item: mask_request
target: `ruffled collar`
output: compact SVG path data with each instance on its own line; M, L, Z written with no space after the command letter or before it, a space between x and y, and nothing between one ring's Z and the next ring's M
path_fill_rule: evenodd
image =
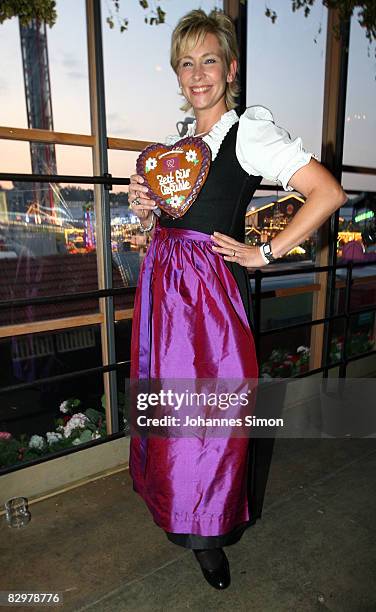
M234 109L233 109L223 114L207 135L203 136L202 139L207 143L211 150L213 162L216 157L221 145L225 137L232 126L239 121L239 117ZM196 130L196 120L188 125L188 129L186 135L188 137L193 136ZM180 136L173 135L175 136L169 136L166 140L166 145L171 145L180 139Z
M212 154L212 162L217 155L221 145L225 137L232 126L239 121L238 115L234 109L233 109L223 114L207 135L203 136L202 138L210 147ZM196 129L196 120L189 124L186 136L194 136Z

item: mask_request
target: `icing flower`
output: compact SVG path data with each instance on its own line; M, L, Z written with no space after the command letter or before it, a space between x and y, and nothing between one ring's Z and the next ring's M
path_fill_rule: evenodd
M195 150L190 149L186 154L185 156L187 161L190 162L197 163L197 154Z
M178 207L180 204L181 197L175 195L170 198L169 203L172 207Z
M146 160L145 167L146 172L148 172L151 170L155 169L157 165L157 162L155 158L151 157L150 157Z

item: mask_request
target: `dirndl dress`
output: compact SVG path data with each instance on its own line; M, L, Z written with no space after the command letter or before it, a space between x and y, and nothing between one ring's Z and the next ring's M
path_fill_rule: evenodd
M262 177L249 175L242 169L236 158L235 147L238 123L228 131L210 168L206 182L196 201L181 219L173 219L162 212L141 268L135 297L131 347L131 379L258 379L258 367L254 341L250 286L246 269L235 263L227 262L211 249L210 233L219 231L243 242L246 208ZM245 529L260 517L262 501L255 492L255 446L248 437L149 437L131 436L129 468L134 490L142 496L156 524L164 530L172 542L190 548L208 548L225 546L237 542Z

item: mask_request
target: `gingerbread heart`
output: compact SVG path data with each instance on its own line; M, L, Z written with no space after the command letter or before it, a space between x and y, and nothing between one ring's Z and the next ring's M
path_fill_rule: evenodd
M193 137L187 137L177 141L173 146L167 146L159 143L148 146L139 156L136 163L137 173L144 178L144 183L148 188L148 196L164 211L175 218L182 217L194 202L198 195L205 181L209 171L211 156L209 147L201 138Z

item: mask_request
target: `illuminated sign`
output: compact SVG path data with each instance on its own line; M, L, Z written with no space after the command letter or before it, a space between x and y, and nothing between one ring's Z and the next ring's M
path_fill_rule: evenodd
M356 218L354 218L355 222L357 222L362 221L374 217L374 212L372 211L367 211L362 213L361 213L354 217Z

